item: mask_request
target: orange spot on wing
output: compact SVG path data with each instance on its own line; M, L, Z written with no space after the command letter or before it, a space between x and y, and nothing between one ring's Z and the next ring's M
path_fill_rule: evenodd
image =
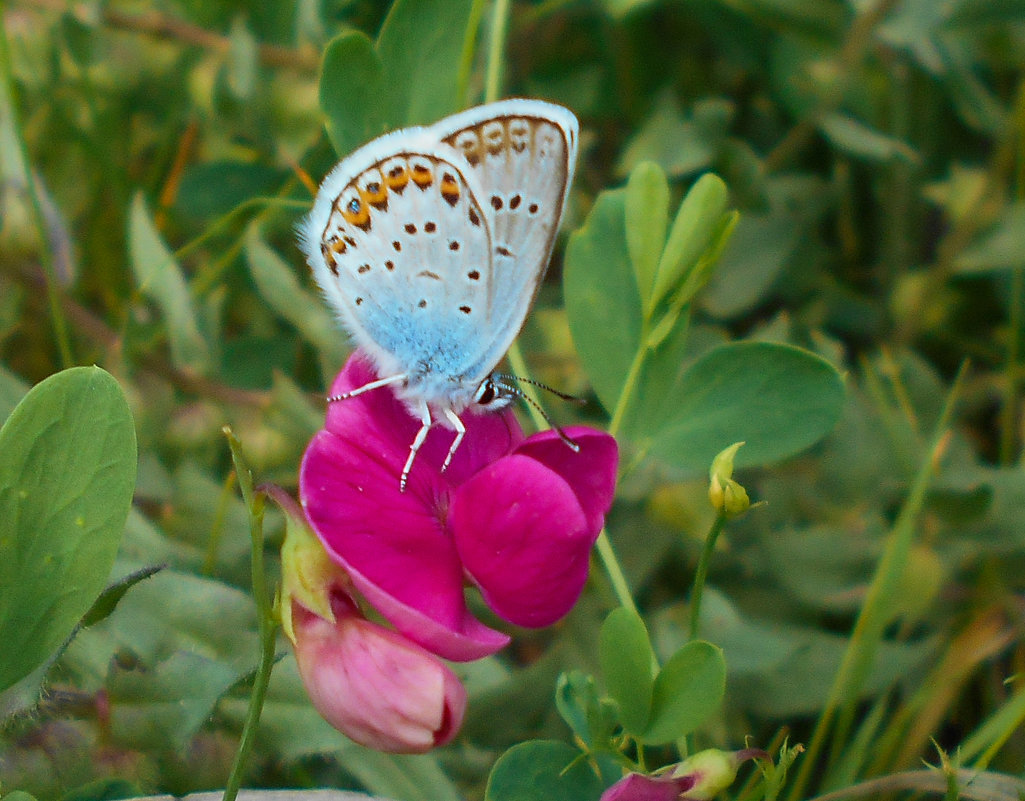
M404 167L400 166L396 166L391 168L384 177L385 183L388 188L400 194L410 180L410 176L408 170Z
M428 168L419 164L412 166L412 179L422 190L432 184L434 179L433 172Z
M370 205L362 201L362 193L359 199L354 198L344 204L341 210L344 218L349 224L360 227L364 227L369 223L370 213Z

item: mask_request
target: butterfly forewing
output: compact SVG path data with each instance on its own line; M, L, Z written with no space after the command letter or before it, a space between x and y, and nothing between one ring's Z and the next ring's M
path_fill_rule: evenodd
M516 337L534 299L550 257L572 176L576 157L577 121L566 109L539 101L510 100L455 115L437 124L442 140L460 153L466 161L468 178L476 188L490 226L495 299L485 341L480 342L478 363L472 371L483 375L491 371Z
M391 153L378 141L352 155L336 169L349 169L353 177L335 193L329 209L322 209L323 227L316 234L321 259L312 259L316 279L359 344L373 354L383 372L459 375L473 359L467 355L466 343L482 340L489 324L492 293L491 242L487 218L463 174L444 147Z

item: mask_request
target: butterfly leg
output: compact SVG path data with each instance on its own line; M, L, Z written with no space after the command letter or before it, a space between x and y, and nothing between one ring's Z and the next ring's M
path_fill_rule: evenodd
M407 374L404 373L380 379L368 383L342 394L327 397L327 402L332 402L344 400L357 396L371 390L406 380Z
M424 401L420 401L420 408L422 424L410 446L409 454L401 474L400 481L400 492L404 492L411 469L416 455L425 440L428 432L432 425L432 420L429 405Z
M441 468L441 472L444 472L449 465L466 432L465 426L457 414L450 408L445 410L445 416L451 424L455 431L456 435Z

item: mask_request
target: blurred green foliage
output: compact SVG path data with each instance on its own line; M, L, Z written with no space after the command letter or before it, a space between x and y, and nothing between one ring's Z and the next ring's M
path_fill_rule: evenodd
M1025 4L1006 0L549 0L512 4L501 65L504 94L545 97L571 107L582 122L581 153L562 243L520 341L535 378L595 400L587 407L551 406L558 422L606 423L647 323L661 297L652 283L668 253L690 253L672 228L677 208L709 170L722 177L723 198L705 201L725 227L728 208L740 211L719 264L652 347L639 408L623 421L626 474L608 528L662 661L689 639L687 593L712 516L701 471L742 423L766 439L811 429L785 448L741 448L738 478L761 507L728 526L715 553L702 609L701 636L724 650L727 672L724 709L693 735L702 746L734 747L816 741L801 797L935 761L931 739L969 766L1019 773L1025 750L1021 631L1025 567L1025 475L1022 464L1025 347ZM293 226L340 152L394 125L427 121L483 98L493 4L406 0L405 27L383 25L389 6L369 0L108 3L47 1L3 6L8 52L0 97L0 411L5 417L30 387L70 363L102 365L122 386L135 419L140 459L134 500L110 582L162 563L72 641L56 662L0 696L0 787L54 800L117 777L119 795L222 787L233 759L257 656L246 511L235 493L221 427L230 422L260 478L294 490L299 456L323 416L319 397L348 352L294 247ZM307 703L290 654L275 667L247 785L361 788L403 801L483 798L489 769L506 749L529 738L569 739L552 699L560 671L599 674L599 627L613 600L599 571L574 613L555 630L519 633L509 652L459 668L472 693L466 727L456 743L430 756L396 757L365 751L329 728ZM714 380L790 411L789 419L745 419L698 392ZM812 450L793 456L831 427L829 413L815 417L825 386L841 401L831 363L846 377L841 420ZM273 571L283 525L269 511L267 557ZM756 382L774 369L797 380L765 390ZM504 756L503 770L533 757L524 745ZM727 430L707 441L715 412L727 415ZM778 365L801 353L799 376Z

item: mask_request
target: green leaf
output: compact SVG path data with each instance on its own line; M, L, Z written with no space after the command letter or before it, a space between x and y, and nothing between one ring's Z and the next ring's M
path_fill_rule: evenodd
M832 429L842 410L845 394L842 378L830 364L814 354L792 346L759 342L744 342L716 347L685 370L674 395L671 418L652 439L652 453L680 469L706 471L715 454L738 440L747 443L737 455L736 466L760 465L781 460L814 444Z
M606 618L600 630L599 651L602 674L608 693L618 705L621 723L628 732L638 735L646 730L651 712L654 679L653 675L654 657L646 628L643 621L635 612L624 607L612 611Z
M472 14L473 0L395 0L381 28L376 47L384 71L385 97L375 99L387 109L385 119L390 127L431 123L455 111L460 106L459 79L465 49L472 44L476 31L476 24Z
M94 625L105 619L112 613L129 589L163 569L163 566L157 565L135 571L113 583L104 590L81 620L81 626L86 627Z
M301 286L293 269L261 239L257 225L252 225L247 232L245 240L246 260L258 290L266 302L300 331L309 342L325 353L328 360L339 366L343 362L349 350L346 346L346 336L325 307L321 299Z
M332 39L324 49L319 86L319 103L327 118L326 125L329 136L336 152L344 156L385 130L385 118L382 111L380 98L384 90L383 70L371 40L362 32L348 31Z
M897 159L916 164L920 161L920 155L910 146L901 140L878 131L852 117L835 111L823 118L819 124L822 131L834 146L852 155L875 161L888 161Z
M652 307L673 290L698 263L702 255L717 239L721 233L722 223L721 219L725 212L729 194L726 186L718 176L706 172L689 190L680 207L658 266L650 302Z
M625 223L628 249L643 302L649 304L658 264L665 242L668 225L669 187L664 173L658 165L649 161L639 163L631 173L626 189L625 210Z
M41 664L68 636L99 595L109 575L131 503L136 473L136 440L132 415L119 385L107 372L95 367L76 367L51 376L31 390L13 412L0 431L0 638L5 656L0 662L0 690L6 689Z
M665 664L655 679L650 722L641 736L642 741L649 744L668 743L693 731L705 722L718 708L725 692L726 665L721 648L704 641L693 641L680 648Z
M207 343L201 335L193 302L181 270L153 223L140 192L133 200L129 216L128 239L130 259L140 291L158 306L165 320L169 339L172 359L175 365L202 374L211 366L211 355Z
M485 795L485 801L587 801L597 800L603 789L601 782L576 748L561 742L546 740L532 740L517 745L505 752L495 764L489 777Z
M570 236L564 260L564 294L570 330L584 369L603 405L610 411L615 408L640 341L642 323L640 298L629 255L625 227L625 189L602 192L596 200L583 226Z

